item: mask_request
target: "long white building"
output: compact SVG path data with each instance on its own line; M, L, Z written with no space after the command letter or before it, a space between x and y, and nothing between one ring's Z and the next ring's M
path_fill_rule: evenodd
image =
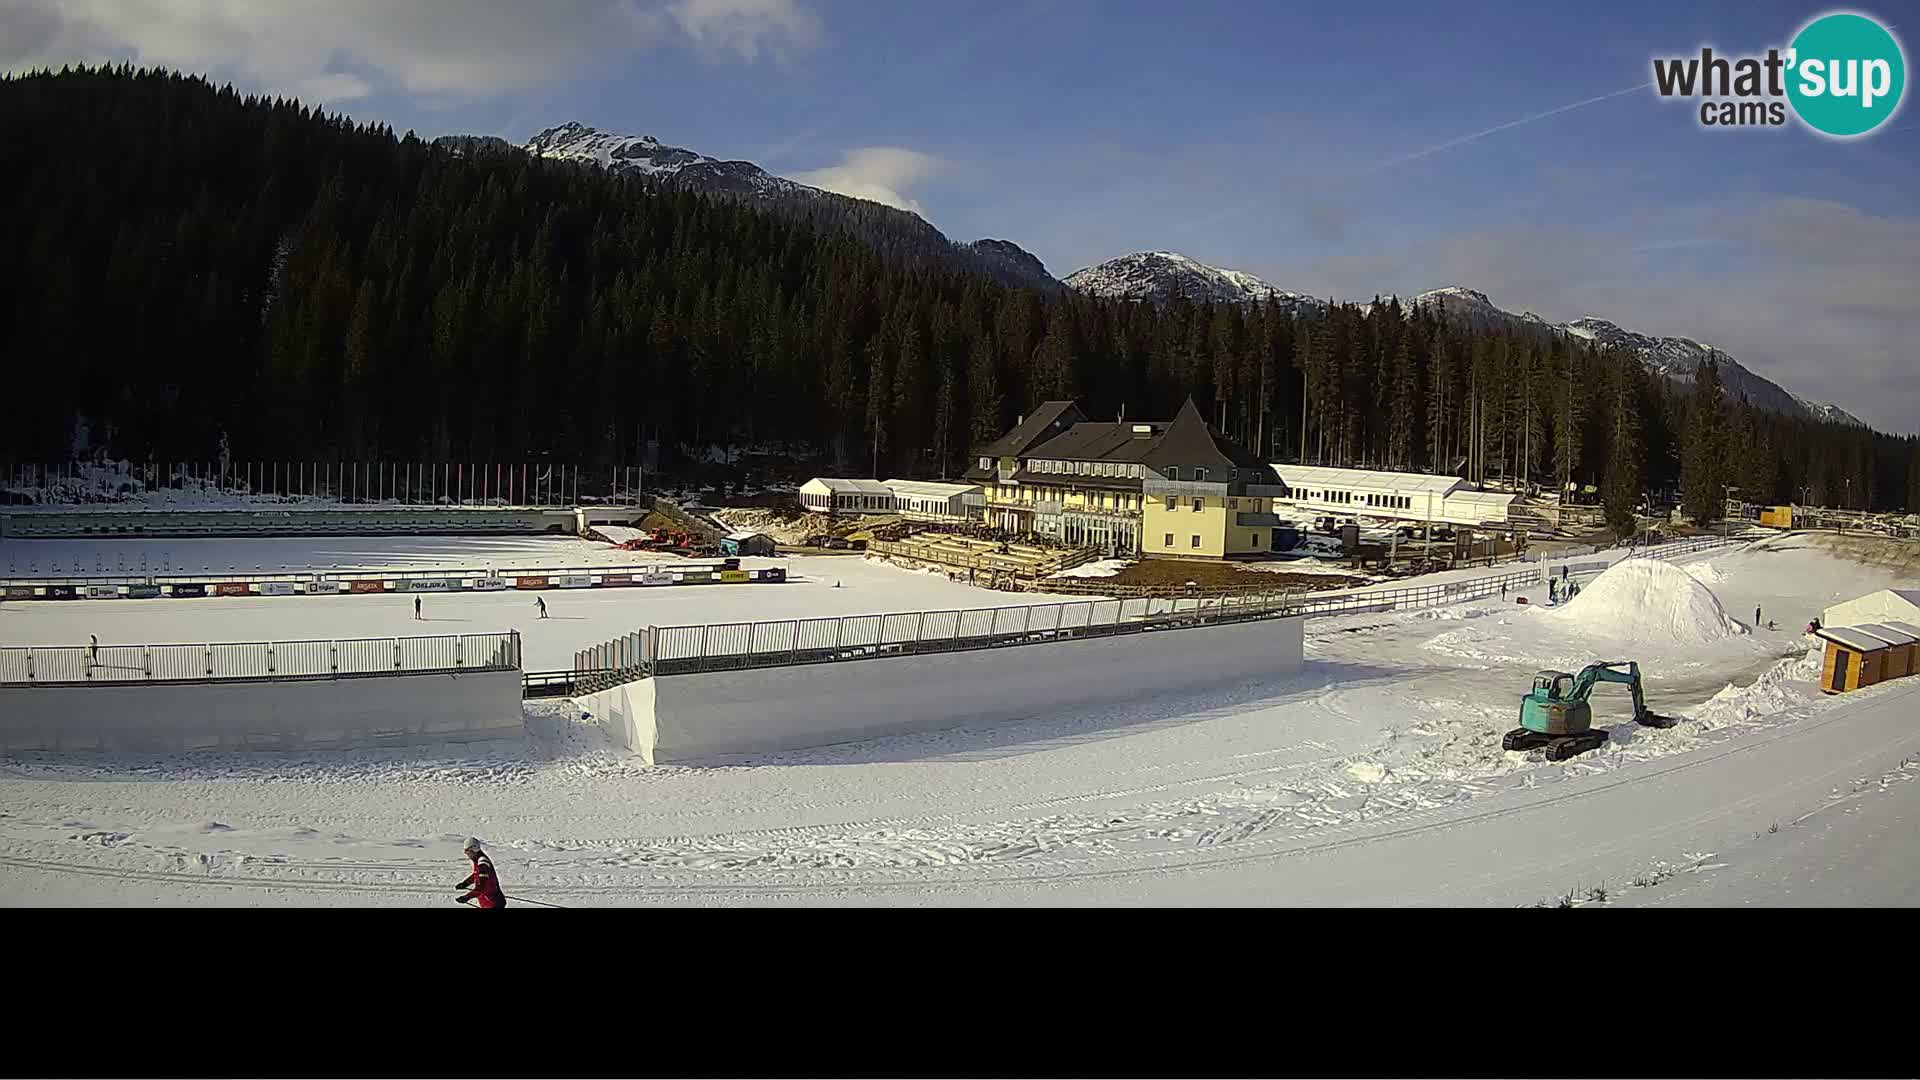
M910 518L957 523L978 517L984 501L983 488L977 484L952 483L891 479L883 482L867 479L815 477L799 488L798 499L808 509L831 513L872 514L898 514Z
M1282 464L1272 466L1291 493L1289 497L1275 500L1277 512L1282 506L1309 516L1360 517L1474 527L1502 527L1508 524L1519 495L1476 490L1462 478L1427 474Z

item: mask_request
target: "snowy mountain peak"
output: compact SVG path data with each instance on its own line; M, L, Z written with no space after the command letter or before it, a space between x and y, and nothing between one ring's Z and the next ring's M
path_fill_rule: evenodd
M1076 271L1063 280L1068 286L1099 297L1164 302L1177 292L1194 301L1241 304L1274 301L1289 307L1321 307L1322 302L1304 294L1281 289L1252 274L1236 270L1213 267L1174 251L1151 251L1130 254Z
M594 163L615 173L635 173L645 175L671 175L695 165L722 167L729 165L746 166L770 181L775 179L748 163L728 163L682 148L667 146L651 135L636 136L602 132L596 128L576 122L567 122L547 129L534 136L524 147L528 153L549 158Z
M1597 345L1622 347L1638 354L1650 372L1677 382L1691 382L1700 363L1712 358L1718 365L1725 390L1731 399L1743 399L1755 407L1790 416L1805 416L1818 420L1865 426L1861 420L1834 406L1803 398L1742 366L1726 352L1710 344L1686 337L1649 335L1625 329L1613 321L1593 315L1586 315L1553 328ZM1508 315L1514 321L1524 321L1524 317Z
M1437 301L1442 302L1449 298L1457 298L1488 307L1495 307L1488 295L1481 291L1461 286L1447 286L1419 294L1415 299L1419 302Z

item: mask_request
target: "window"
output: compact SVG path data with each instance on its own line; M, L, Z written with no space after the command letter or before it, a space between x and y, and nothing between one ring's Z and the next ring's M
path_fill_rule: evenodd
M992 459L989 457L981 457L979 460L979 468L984 471L992 469Z
M1196 482L1206 481L1208 470L1204 468L1196 467L1194 471L1194 477Z
M1192 534L1190 538L1190 547L1198 549L1201 545L1201 539L1199 534Z
M1176 466L1169 466L1166 470L1166 475L1168 480L1177 482L1180 477L1180 469Z
M1163 547L1171 548L1174 544L1174 534L1168 533L1164 535Z
M1238 498L1229 498L1227 501L1228 508L1238 510Z
M1168 512L1173 512L1177 510L1177 500L1175 496L1170 495L1165 497L1165 505L1164 509Z
M1194 497L1192 500L1192 510L1195 512L1202 512L1204 501L1202 497Z
M1251 547L1257 550L1261 547L1261 534L1257 531L1251 534Z

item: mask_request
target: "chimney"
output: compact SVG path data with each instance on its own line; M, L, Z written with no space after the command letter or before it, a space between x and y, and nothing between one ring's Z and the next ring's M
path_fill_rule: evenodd
M1025 419L1024 414L1019 414L1016 425L1023 424Z

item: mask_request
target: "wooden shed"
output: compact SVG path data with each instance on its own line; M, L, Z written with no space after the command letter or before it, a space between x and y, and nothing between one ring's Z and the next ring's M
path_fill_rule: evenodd
M1920 647L1920 636L1897 628L1888 623L1865 623L1850 628L1888 643L1887 655L1883 665L1881 682L1914 674L1916 649Z
M1851 627L1826 627L1815 633L1827 643L1820 685L1824 693L1841 693L1874 685L1882 680L1887 653L1891 646L1887 642Z

